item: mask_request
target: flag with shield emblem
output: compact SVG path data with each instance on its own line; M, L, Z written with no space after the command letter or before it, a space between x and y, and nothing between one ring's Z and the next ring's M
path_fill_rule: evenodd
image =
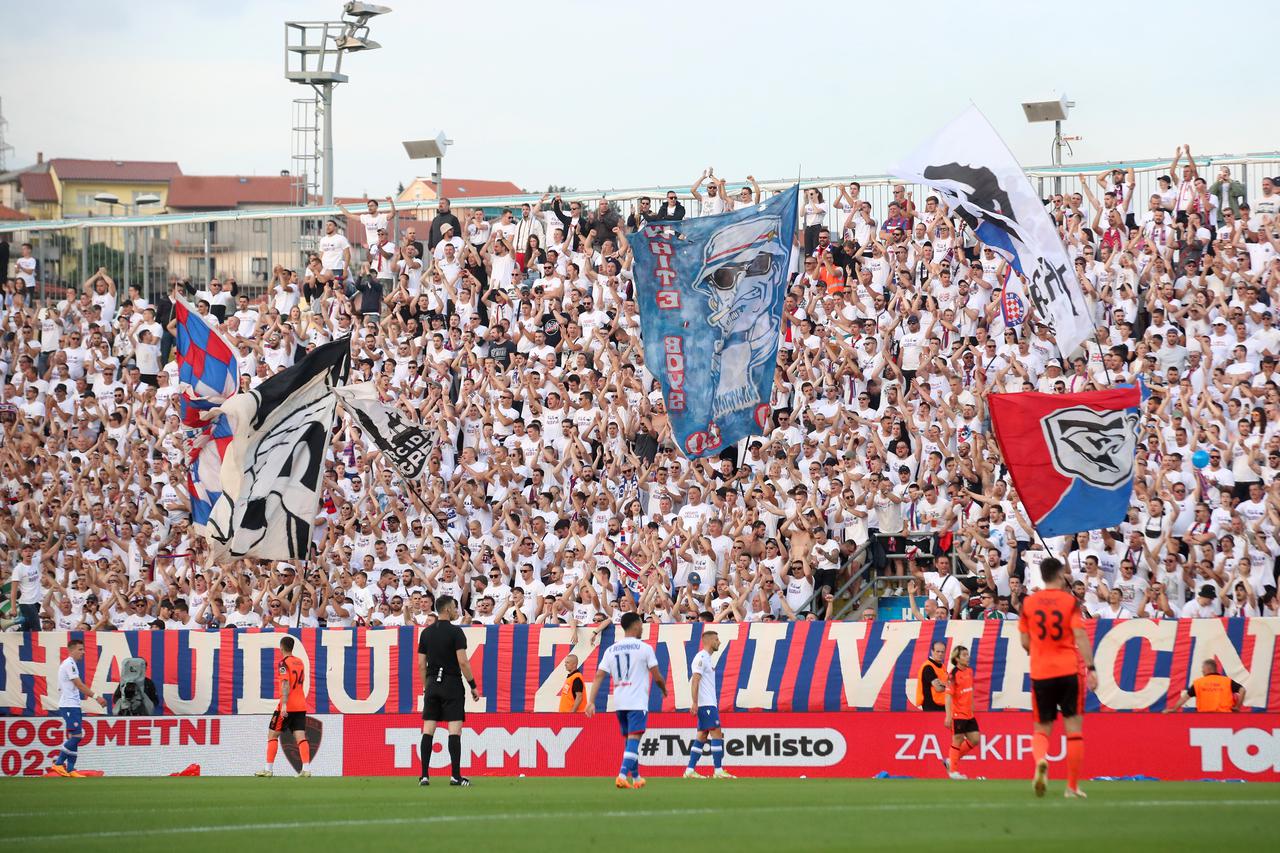
M1039 535L1052 536L1113 526L1124 520L1133 490L1135 463L1140 427L1141 388L1136 386L1070 394L1017 393L990 395L988 399L995 436L1020 499Z

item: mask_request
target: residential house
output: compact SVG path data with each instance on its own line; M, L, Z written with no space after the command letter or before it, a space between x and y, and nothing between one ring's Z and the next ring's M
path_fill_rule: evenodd
M302 269L308 250L313 249L318 239L321 221L318 217L300 215L296 217L244 218L178 223L166 226L164 244L168 250L167 271L203 283L213 276L234 276L237 282L251 292L256 292L269 282L273 268L278 265L291 269ZM292 179L288 174L276 176L177 176L170 183L167 201L168 213L181 214L207 211L229 211L278 210L292 205L297 193Z
M518 195L524 192L520 187L508 181L445 178L443 182L446 197L450 199L453 208L467 208L467 198L473 198ZM435 181L425 177L415 177L397 197L397 203L407 202L430 201L438 198ZM435 214L434 206L417 211L417 219L428 220ZM493 217L500 211L495 208L485 208L486 216Z
M102 160L55 158L46 161L40 153L34 165L0 175L0 201L38 220L80 219L126 215L139 197L158 196L161 204L149 207L153 212L160 213L172 179L182 174L177 162ZM141 283L149 280L152 269L143 259L145 242L150 235L116 227L95 228L85 234L83 243L70 233L43 230L29 235L39 262L41 281L77 282L85 276L85 270L105 265L118 280ZM118 199L118 204L102 203L94 197L106 193Z

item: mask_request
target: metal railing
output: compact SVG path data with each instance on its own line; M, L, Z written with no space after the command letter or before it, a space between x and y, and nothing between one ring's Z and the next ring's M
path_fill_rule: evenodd
M846 594L856 581L866 576L869 566L864 560L870 544L870 539L868 542L859 547L849 559L850 562L855 561L859 562L859 567L838 589L833 591L834 600L838 607L842 595ZM806 601L794 612L798 615L807 612L813 607L823 593L824 587L818 587ZM836 611L833 611L833 619L842 619L842 616L836 616ZM865 597L859 594L857 600ZM847 612L847 604L845 609L839 612Z
M0 233L15 244L11 255L18 256L17 243L30 242L38 263L37 277L39 288L76 287L100 267L105 267L124 293L128 285L136 285L150 298L173 277L202 285L212 276L233 278L251 295L268 285L275 265L300 270L322 234L324 220L341 213L336 207L290 207L124 217L0 222ZM1030 168L1025 171L1046 198L1059 182L1063 193L1079 191L1079 173L1090 181L1105 168L1133 168L1135 172L1134 211L1141 212L1160 175L1167 174L1171 158ZM903 183L887 175L803 178L802 186L821 190L828 205L827 224L838 234L846 214L838 205L840 187L858 180L862 199L871 203L874 217L882 221L894 186ZM1264 153L1199 155L1196 162L1201 175L1212 183L1219 167L1226 166L1253 199L1260 193L1262 177L1280 174L1280 151ZM561 193L565 200L610 201L624 217L635 211L637 199L646 195L659 205L670 188L678 193L691 217L700 214L699 202L690 197L688 181L673 185ZM401 216L392 218L393 240L407 227L415 227L420 238L425 236L437 202L429 200L396 204ZM492 214L539 200L541 193L456 200L455 213L479 207ZM359 222L352 219L345 233L357 248L365 242ZM774 192L792 184L793 178L760 182L763 189ZM924 187L906 184L920 208L929 192ZM745 184L732 182L727 186L731 196ZM362 248L354 254L363 259Z

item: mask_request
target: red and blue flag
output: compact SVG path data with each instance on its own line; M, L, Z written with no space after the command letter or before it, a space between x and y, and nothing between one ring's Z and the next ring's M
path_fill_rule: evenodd
M175 304L181 421L187 426L188 484L192 521L197 530L203 530L213 506L222 494L221 466L232 437L231 426L224 415L210 413L237 392L239 374L235 353L228 341L219 333L210 320L183 299L178 298Z
M621 576L620 580L636 599L643 593L643 586L640 579L642 573L640 568L621 548L615 549L611 557L612 564L618 569Z
M1126 516L1133 489L1136 454L1140 423L1141 388L1136 386L1070 394L1019 393L990 395L988 399L995 436L1020 499L1040 535L1052 536L1118 525Z

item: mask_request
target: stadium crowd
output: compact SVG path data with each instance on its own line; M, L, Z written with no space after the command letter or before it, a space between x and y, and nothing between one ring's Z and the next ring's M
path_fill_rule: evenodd
M831 619L844 581L909 597L908 618L1014 618L1047 553L1064 557L1086 613L1101 618L1279 614L1275 592L1280 523L1280 335L1271 306L1280 303L1280 179L1263 181L1262 197L1250 199L1226 169L1207 175L1181 147L1157 194L1136 198L1134 175L1118 169L1083 177L1083 192L1046 199L1093 311L1097 337L1075 352L1061 353L1042 317L1004 304L1007 264L940 204L896 186L884 210L863 199L858 183L805 194L778 359L771 428L712 459L688 461L675 449L656 380L645 368L628 235L647 222L716 215L762 198L754 178L738 193L707 172L688 191L641 199L624 219L613 204L545 198L487 219L483 210L454 212L444 199L433 219L398 228L379 201L327 224L317 250L297 270L276 267L265 293L251 293L233 280L174 281L153 300L103 271L39 300L28 250L5 281L0 359L0 542L11 630L427 624L437 594L461 599L465 623L601 623L638 609L650 621ZM174 300L189 297L237 349L242 389L252 388L317 344L352 334L352 381L375 381L384 399L441 434L426 475L408 489L347 416L338 417L310 559L297 565L244 560L217 566L190 525L173 334ZM1028 522L989 430L988 396L1031 389L1058 394L1136 381L1147 385L1132 509L1119 527L1041 541ZM610 557L622 550L644 570L633 596Z

